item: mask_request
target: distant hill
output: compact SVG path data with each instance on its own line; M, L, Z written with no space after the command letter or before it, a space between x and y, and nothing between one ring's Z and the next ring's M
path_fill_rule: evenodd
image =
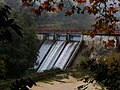
M91 27L92 22L93 24L93 16L91 16L87 14L83 15L79 15L75 14L73 16L67 17L66 18L65 13L45 13L43 14L39 17L36 19L39 24L39 28L46 29L44 28L48 29L52 28L57 29L81 29L79 30L90 29Z
M93 22L94 16L86 14L83 15L79 14L80 15L76 14L75 14L69 17L66 17L65 14L66 11L62 10L64 11L57 13L50 13L46 12L42 13L42 15L38 17L35 16L36 15L30 14L33 15L35 17L36 17L36 21L38 25L38 28L41 29L77 29L79 30L92 29L91 26L91 25ZM20 4L21 4L20 0L3 0L1 1L5 1L7 4L16 9L19 9L20 8ZM118 14L117 15L120 19L120 15ZM66 5L67 7L67 4Z
M79 15L75 14L74 15L70 17L66 17L65 14L66 11L61 11L63 12L55 13L50 13L44 12L41 16L37 17L36 18L36 22L38 23L38 27L42 29L78 29L82 30L85 29L90 29L91 27L91 25L93 21L93 16L91 16L87 14L83 15ZM20 0L4 0L5 2L13 8L18 9L20 8L20 4L21 4Z

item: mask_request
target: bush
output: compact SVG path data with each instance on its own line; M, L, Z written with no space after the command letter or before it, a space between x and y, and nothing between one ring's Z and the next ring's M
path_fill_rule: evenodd
M36 60L37 53L39 48L39 43L37 37L35 33L36 27L36 23L34 22L34 18L27 13L29 12L25 11L24 13L19 14L17 10L14 10L14 12L12 11L9 13L13 14L9 17L15 18L14 23L16 23L20 26L21 26L23 30L21 31L22 33L23 38L22 38L18 36L19 34L17 35L18 32L15 33L15 32L11 30L11 28L7 28L12 32L10 34L8 33L4 35L8 38L6 39L11 39L7 36L11 35L12 42L7 41L9 40L0 41L0 59L4 60L6 72L6 76L10 77L11 78L16 78L16 77L18 78L24 75L26 70L29 68L33 67ZM15 31L17 30L18 31L15 27ZM10 24L6 24L4 25L8 25ZM13 21L8 21L11 22ZM0 30L1 32L1 27ZM20 31L19 33L21 34ZM6 26L5 27L6 29Z
M98 82L102 82L107 88L107 89L112 90L120 90L120 54L116 52L110 52L112 53L108 53L106 57L106 60L103 62L103 60L101 60L102 62L98 63L97 64L95 60L91 60L85 61L83 60L82 64L81 62L80 65L82 70L85 71L86 74L89 74L86 72L91 72L95 73L93 75L94 79Z
M26 78L28 79L23 79L17 80L11 83L11 87L10 85L11 90L30 90L29 87L30 89L33 85L37 85L36 84L31 78Z
M114 52L110 52L112 53L108 53L106 57L107 57L106 60L106 64L107 64L110 71L113 71L116 66L120 73L120 53Z
M87 56L81 55L79 57L79 63L78 67L79 65L79 70L84 69L88 68L84 65L87 65L87 62L89 59Z

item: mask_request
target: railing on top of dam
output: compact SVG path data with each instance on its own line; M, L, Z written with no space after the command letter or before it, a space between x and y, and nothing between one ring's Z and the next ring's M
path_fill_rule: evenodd
M41 30L36 30L36 33L39 39L42 40L50 39L51 40L64 40L71 41L69 40L74 41L79 41L84 39L84 35L85 36L90 34L85 34L81 33L84 32L80 30L70 29L66 30L68 29L64 30L59 30L61 29L56 30L46 29L47 30L43 29L39 29ZM99 33L95 35L97 36L120 36L120 30L116 30L115 33L116 34L111 34Z
M82 32L85 30L72 29L54 29L56 30L52 29L54 30L50 29L38 29L37 28L36 33L41 34L55 34L53 33L58 34L84 34ZM97 35L101 35L110 36L108 35L113 36L120 36L120 30L118 29L119 30L115 30L115 34L111 34L101 33L95 34ZM86 34L85 33L85 35L86 35Z
M47 29L39 29L35 31L38 33L39 33L43 34L41 33L45 34L43 33L49 34L53 33L60 34L79 34L83 33L79 30L71 29L62 30L62 29L55 30Z

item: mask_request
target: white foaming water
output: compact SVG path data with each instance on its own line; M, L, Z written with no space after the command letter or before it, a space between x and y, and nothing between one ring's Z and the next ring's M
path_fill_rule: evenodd
M65 42L63 41L56 41L56 42L51 49L48 54L39 68L37 72L39 72L52 68L52 67L60 53L64 46Z
M36 62L34 66L34 69L36 69L40 66L39 65L42 61L48 51L52 45L53 43L54 42L50 40L46 40L42 45L39 50L39 54L38 54Z
M65 66L71 55L75 48L77 44L77 42L72 42L74 43L68 43L60 56L56 63L55 62L54 68L58 68L63 69Z

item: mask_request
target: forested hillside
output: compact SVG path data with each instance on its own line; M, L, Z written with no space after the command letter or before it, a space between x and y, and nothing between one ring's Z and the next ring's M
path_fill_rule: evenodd
M40 29L75 29L79 30L80 28L80 30L89 29L91 28L91 24L93 23L93 16L92 16L88 14L81 15L77 14L74 14L74 15L70 17L66 17L65 14L65 10L61 11L63 12L57 12L53 13L49 12L44 12L41 16L37 17L36 15L32 14L31 15L36 18L36 21L38 25L39 30ZM23 6L20 5L20 1L18 0L11 0L13 1L8 0L4 0L7 4L14 8L19 10L22 11ZM66 3L66 9L68 6L68 8L70 7L69 4ZM31 11L30 13L32 13Z

